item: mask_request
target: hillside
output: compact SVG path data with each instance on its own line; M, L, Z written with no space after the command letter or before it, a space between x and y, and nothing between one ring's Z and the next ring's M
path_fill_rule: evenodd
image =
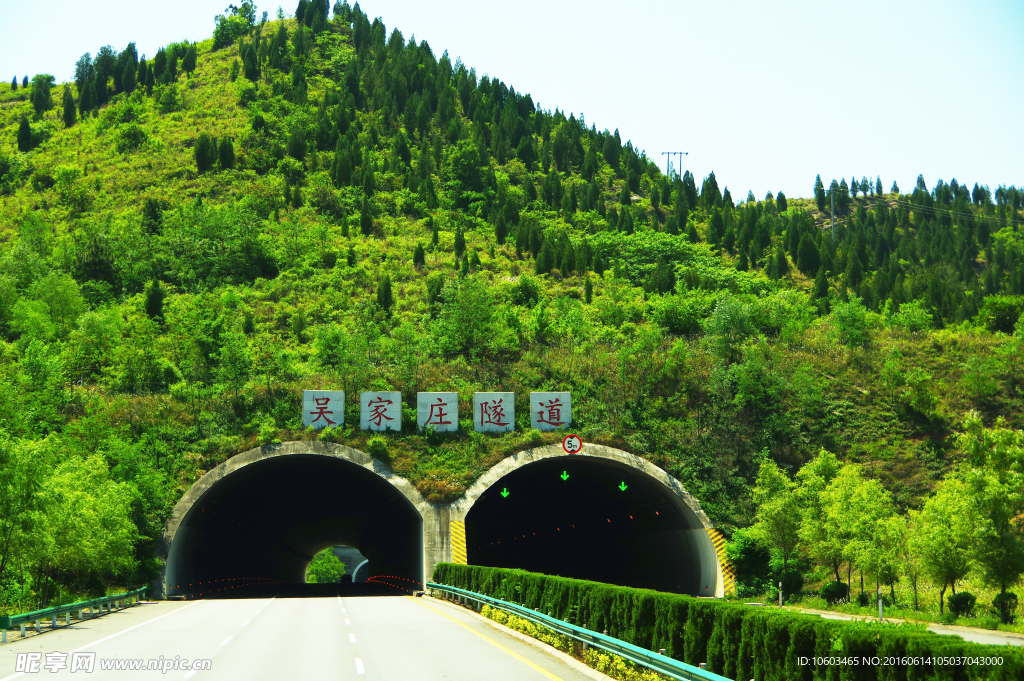
M666 177L642 151L576 117L536 108L529 95L391 31L359 9L303 3L302 20L257 21L248 4L217 23L215 39L169 45L147 63L130 47L80 62L78 83L49 83L46 77L0 94L0 417L9 461L101 461L131 519L132 553L100 570L129 582L152 573L154 543L172 504L205 471L257 443L319 437L301 428L302 388L400 389L410 414L405 433L372 441L351 427L318 435L375 453L432 500L455 500L485 468L531 443L556 439L528 430L528 392L572 390L576 433L645 456L679 479L726 532L753 522L752 485L765 454L793 472L825 448L885 485L901 510L917 507L962 456L955 437L968 411L1024 428L1024 322L1024 236L1020 228L1022 191L920 181L911 193L881 192L880 182L852 196L842 180L835 237L819 201L770 197L736 202L718 178ZM499 389L516 392L518 429L502 437L417 435L410 401L419 390L457 390L464 414L476 390Z

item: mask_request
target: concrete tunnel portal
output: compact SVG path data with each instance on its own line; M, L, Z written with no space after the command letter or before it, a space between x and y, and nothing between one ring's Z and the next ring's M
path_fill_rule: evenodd
M644 459L613 448L586 444L582 453L568 456L558 445L530 449L504 459L475 481L463 497L450 504L426 502L411 483L393 473L386 465L355 449L322 442L290 442L240 453L204 475L179 501L166 528L163 545L164 573L158 590L167 596L200 597L242 595L248 591L231 587L302 584L310 558L326 546L353 546L368 560L359 573L405 589L421 589L438 561L523 569L555 575L696 595L722 596L722 569L707 530L712 526L696 502L673 477Z
M559 446L538 448L510 457L483 476L453 508L460 510L465 522L466 559L469 564L512 568L601 582L703 596L722 596L722 580L718 557L707 530L712 526L693 497L671 476L644 459L611 448L587 444L582 454L566 455Z
M342 545L356 548L368 561L362 569L368 577L380 576L397 585L423 584L423 521L415 503L419 497L405 480L388 480L393 477L383 464L356 450L317 443L286 443L282 448L260 448L238 455L205 476L179 501L165 534L166 562L163 586L166 596L225 596L232 587L262 587L303 584L310 558L325 547ZM241 588L239 594L252 590Z

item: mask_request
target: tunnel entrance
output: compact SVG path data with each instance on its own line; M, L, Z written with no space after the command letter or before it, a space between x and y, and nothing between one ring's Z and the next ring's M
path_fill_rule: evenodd
M718 589L717 559L701 519L669 487L643 471L610 458L590 456L554 456L518 466L489 485L464 516L468 564L522 569L554 575L695 595L715 596Z
M374 470L340 457L309 453L264 458L247 463L213 481L204 491L189 491L194 498L171 534L164 581L167 596L205 597L248 594L255 590L325 586L304 584L307 565L317 552L329 546L353 546L365 560L361 579L380 577L410 588L423 582L423 535L421 515L406 496Z

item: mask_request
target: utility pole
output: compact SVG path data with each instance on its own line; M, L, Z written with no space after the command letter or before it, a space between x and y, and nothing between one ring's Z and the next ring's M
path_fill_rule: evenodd
M835 243L835 194L838 187L833 179L833 182L830 188L831 202L831 224L832 238L833 246Z
M671 156L675 155L679 156L677 171L677 175L681 174L678 171L681 167L682 163L682 156L688 155L688 152L680 152L678 151L674 152L671 151L667 152L662 152L661 151L662 155L666 155L670 158L666 162L666 178L669 174Z

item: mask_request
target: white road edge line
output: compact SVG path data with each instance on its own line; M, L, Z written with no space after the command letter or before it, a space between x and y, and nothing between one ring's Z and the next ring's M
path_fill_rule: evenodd
M220 645L220 647L223 647L234 637L229 635Z
M363 663L361 658L355 658L355 662L356 670L357 674L361 675L365 674Z
M80 652L123 634L172 614L179 612L204 601L196 601L176 609L147 621L133 626L84 646L70 652L72 653ZM6 681L23 676L26 672L19 672L1 679L0 681Z
M247 620L241 624L241 628L242 627L248 626L246 625L249 624L251 620Z
M356 638L354 633L350 633L349 635L350 643L356 643Z
M183 678L187 679L192 677L196 672L195 668L186 673Z

